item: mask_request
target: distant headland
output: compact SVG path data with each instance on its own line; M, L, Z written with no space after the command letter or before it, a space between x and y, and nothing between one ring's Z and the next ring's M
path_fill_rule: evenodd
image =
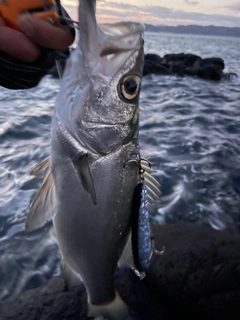
M211 25L209 26L192 25L188 25L184 26L185 25L173 26L157 25L145 24L146 30L146 31L157 32L166 32L180 34L185 34L206 35L222 36L235 37L240 37L240 27L220 27Z

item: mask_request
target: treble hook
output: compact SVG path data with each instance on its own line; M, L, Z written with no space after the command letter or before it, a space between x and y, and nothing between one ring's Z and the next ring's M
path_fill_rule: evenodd
M142 176L145 172L146 171L142 166L142 162L146 162L151 170L151 168L152 165L150 161L145 158L141 157L140 159L139 155L137 155L137 159L131 159L127 160L124 164L124 169L126 165L127 164L132 163L136 163L139 168L139 173L141 176L143 180L143 176Z

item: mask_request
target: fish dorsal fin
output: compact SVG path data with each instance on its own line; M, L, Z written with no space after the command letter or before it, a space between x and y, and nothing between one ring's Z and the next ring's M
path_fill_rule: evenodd
M76 160L72 161L73 165L85 191L89 194L94 204L95 206L96 204L96 195L93 181L91 173L89 166L88 160L88 156L89 155L85 154L81 156Z
M152 175L153 170L147 166L142 166L145 171L143 174L144 180L145 185L146 185L148 197L148 201L150 205L159 200L162 193L161 193L160 189L161 185L160 184Z
M55 192L55 187L53 175L50 170L45 178L40 188L34 198L30 206L30 208L25 224L25 230L29 232L37 229L45 225L47 222L52 220L57 212L57 204Z
M40 162L35 166L34 166L30 172L30 175L32 175L40 178L45 177L50 170L51 163L50 161L50 157L48 157L46 158Z

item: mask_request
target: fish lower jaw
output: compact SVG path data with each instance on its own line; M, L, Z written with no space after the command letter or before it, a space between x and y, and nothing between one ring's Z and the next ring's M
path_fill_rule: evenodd
M127 317L129 313L129 309L125 302L121 299L120 295L116 292L116 294L114 300L106 304L98 305L94 305L90 303L88 303L88 316L91 317L97 317L101 316L108 319L109 320L125 320Z

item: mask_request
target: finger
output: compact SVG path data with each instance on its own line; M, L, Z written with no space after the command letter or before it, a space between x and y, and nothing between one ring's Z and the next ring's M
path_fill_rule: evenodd
M3 51L8 54L17 59L21 60L25 62L31 62L35 60L39 57L40 53L40 51L36 45L24 34L21 32L5 26L0 26L0 50ZM1 23L2 18L0 22Z
M65 29L51 25L50 23L46 21L31 15L22 15L18 20L18 24L21 30L33 40L38 45L52 49L60 50L64 50L68 48L74 41L74 37L72 33L69 29Z
M4 26L4 21L0 16L0 26Z

